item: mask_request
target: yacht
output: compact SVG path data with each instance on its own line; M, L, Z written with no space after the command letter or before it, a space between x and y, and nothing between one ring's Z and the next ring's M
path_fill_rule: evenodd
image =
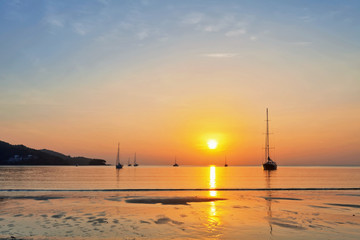
M263 164L263 169L266 170L275 170L277 169L277 165L275 161L274 161L270 158L269 149L270 149L269 144L269 127L268 112L268 108L266 108L266 129L265 146L265 160Z
M176 156L175 158L175 164L174 162L173 167L178 167L179 165L177 163Z
M123 166L120 162L120 153L119 142L118 144L118 148L116 162L116 169L122 169L123 167Z
M138 165L136 161L136 152L134 155L134 162L133 166L135 167L139 166Z

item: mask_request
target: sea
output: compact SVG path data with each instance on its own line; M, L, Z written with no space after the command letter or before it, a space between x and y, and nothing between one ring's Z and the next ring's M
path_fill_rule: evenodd
M225 167L221 166L149 166L127 167L116 169L112 166L0 166L0 239L360 239L360 167L290 167L281 166L275 171L265 171L259 166L244 167L236 166Z

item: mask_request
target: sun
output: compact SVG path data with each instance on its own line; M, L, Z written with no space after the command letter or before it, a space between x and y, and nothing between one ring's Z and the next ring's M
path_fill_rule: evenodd
M213 139L209 139L207 142L209 150L210 149L216 149L218 144L218 142L217 141Z

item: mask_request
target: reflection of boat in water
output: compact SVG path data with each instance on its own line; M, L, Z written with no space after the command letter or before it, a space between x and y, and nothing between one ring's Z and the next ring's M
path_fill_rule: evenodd
M269 143L269 126L268 113L268 109L266 109L266 129L265 146L265 161L263 164L263 169L266 170L275 170L277 169L277 165L276 162L271 159L269 153L269 148L270 150Z
M180 165L177 164L177 160L175 156L175 164L174 162L173 167L178 167Z
M120 162L120 153L119 142L118 144L118 148L116 162L116 169L122 169L123 167L123 166Z
M270 189L271 189L271 181L270 183L271 177L271 171L266 171L266 186L269 190L265 192L267 192L267 196L266 200L268 209L267 213L268 221L270 229L270 235L272 235L272 229L273 231L272 224L272 211L271 207L272 201L272 193Z
M228 167L226 156L225 157L225 162L224 167Z
M136 161L136 152L134 155L134 162L133 166L135 167L139 166L138 165Z
M132 164L130 162L130 156L128 159L128 166L132 166Z

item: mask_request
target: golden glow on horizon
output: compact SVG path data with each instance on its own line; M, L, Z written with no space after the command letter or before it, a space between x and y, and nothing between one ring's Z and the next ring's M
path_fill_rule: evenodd
M215 166L210 166L210 182L209 180L210 185L210 189L215 189L216 187L216 170ZM217 195L217 191L210 191L210 196L215 197Z
M207 143L208 144L208 148L211 149L216 149L217 148L218 142L214 139L209 139Z

